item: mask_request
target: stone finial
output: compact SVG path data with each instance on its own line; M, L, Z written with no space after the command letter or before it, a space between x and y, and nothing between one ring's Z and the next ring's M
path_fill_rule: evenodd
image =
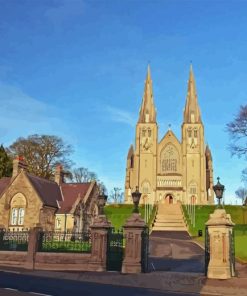
M236 225L232 222L230 214L227 214L225 210L223 209L216 209L212 215L211 213L209 219L206 223L207 226L211 226L216 225L216 226L223 225L229 226L233 226Z

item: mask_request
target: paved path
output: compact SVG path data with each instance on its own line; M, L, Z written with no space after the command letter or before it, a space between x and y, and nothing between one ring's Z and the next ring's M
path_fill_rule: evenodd
M185 272L189 272L204 273L204 250L198 245L194 243L187 232L159 232L154 231L150 236L150 268L157 271L168 271Z

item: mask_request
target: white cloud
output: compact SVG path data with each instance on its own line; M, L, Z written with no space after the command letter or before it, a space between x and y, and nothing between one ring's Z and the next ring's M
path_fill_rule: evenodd
M130 112L114 107L108 106L106 107L106 111L110 116L110 118L112 121L119 122L129 125L132 127L134 127L136 122L136 120L135 116L131 113Z

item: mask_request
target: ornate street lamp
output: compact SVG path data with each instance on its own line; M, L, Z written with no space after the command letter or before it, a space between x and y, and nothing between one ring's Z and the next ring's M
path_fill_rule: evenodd
M141 195L143 194L139 192L138 187L137 185L136 187L136 191L134 192L132 192L132 197L134 205L133 213L139 213L139 209L138 207Z
M106 203L107 199L108 196L104 194L104 189L103 191L98 197L97 201L98 211L98 215L104 215L104 207Z
M217 184L213 186L213 190L214 190L216 197L218 200L218 208L219 208L223 207L221 205L221 200L223 196L223 191L224 193L225 186L223 185L219 182L220 178L218 176L217 180L218 180Z

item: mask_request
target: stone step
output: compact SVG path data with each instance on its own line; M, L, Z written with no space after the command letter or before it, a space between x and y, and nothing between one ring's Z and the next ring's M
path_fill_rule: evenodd
M168 223L184 223L184 220L182 219L173 219L175 220L171 219L154 219L156 220L153 222L157 223L155 222L161 223L165 223L163 224Z
M163 220L159 219L155 219L154 223L155 222L156 224L156 222L165 224L166 223L183 223L184 225L184 220L180 219L171 220L173 219L167 220L169 219Z
M179 214L173 215L172 214L166 215L162 214L164 215L157 214L156 217L156 218L161 219L183 219L183 215Z
M152 231L187 231L187 228L185 227L180 227L182 226L177 227L161 226L154 226L152 229Z
M183 222L168 222L164 223L160 222L156 222L155 221L154 226L163 227L174 227L172 226L177 227L185 227Z

